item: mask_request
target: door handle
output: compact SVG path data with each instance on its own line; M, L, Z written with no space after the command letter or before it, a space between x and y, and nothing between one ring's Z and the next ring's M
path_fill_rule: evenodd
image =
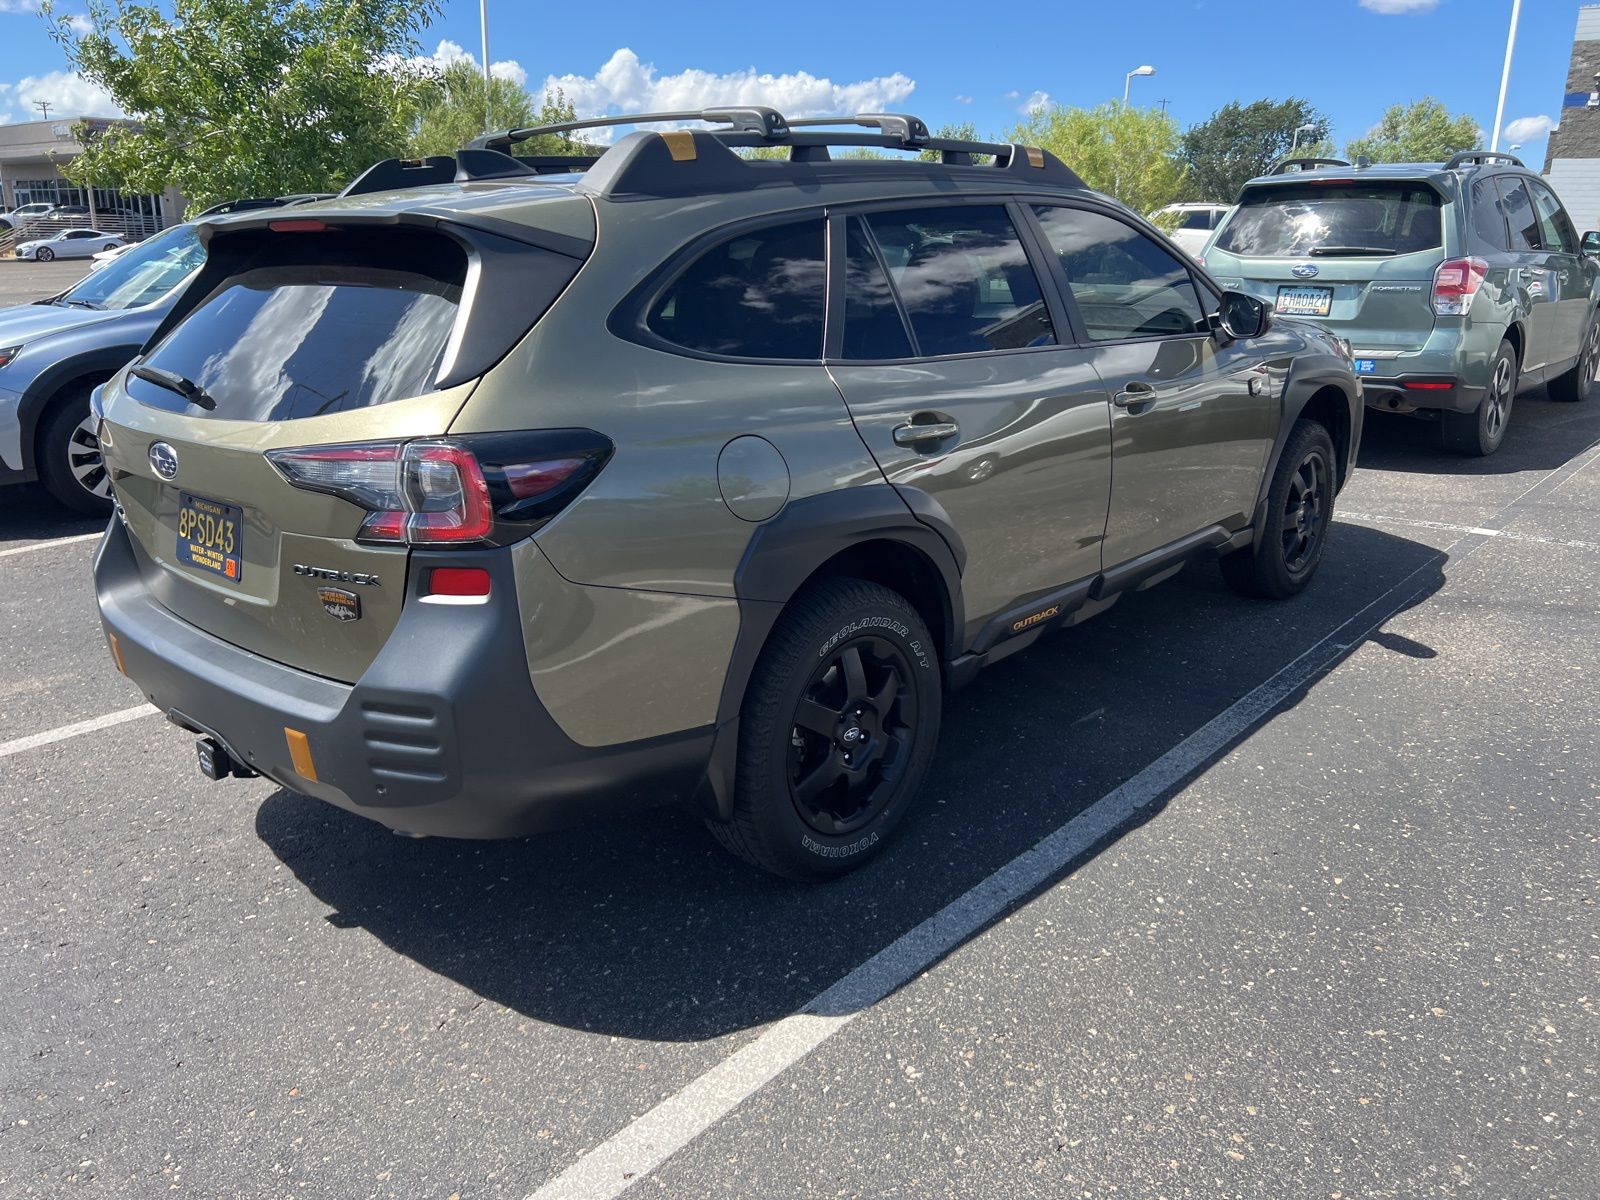
M1157 398L1157 391L1152 385L1138 380L1132 380L1125 384L1122 390L1118 391L1113 399L1117 407L1126 408L1154 402Z
M959 425L952 420L926 423L909 423L896 427L893 431L893 439L898 446L922 446L929 443L946 440L959 435Z

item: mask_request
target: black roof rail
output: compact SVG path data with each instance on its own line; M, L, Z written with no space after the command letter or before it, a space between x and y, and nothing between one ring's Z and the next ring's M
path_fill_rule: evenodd
M1480 151L1466 151L1455 154L1445 164L1445 170L1454 170L1465 165L1483 165L1493 161L1505 162L1525 169L1525 164L1516 156L1495 151Z
M1352 164L1343 159L1315 157L1289 157L1277 162L1267 174L1272 175L1280 175L1313 170L1323 166L1338 167L1348 167Z
M922 149L933 138L928 127L920 118L909 114L863 113L861 114L798 119L787 122L791 128L851 125L868 128L876 128L886 137L896 138L908 148Z
M376 163L351 182L339 195L350 196L454 182L457 169L455 157L444 155L417 159L387 159Z
M469 148L509 151L512 146L536 136L565 133L586 129L632 125L697 121L730 126L734 131L756 133L771 137L783 136L788 130L788 122L781 113L765 106L628 114L582 119L507 130L479 136L469 144Z

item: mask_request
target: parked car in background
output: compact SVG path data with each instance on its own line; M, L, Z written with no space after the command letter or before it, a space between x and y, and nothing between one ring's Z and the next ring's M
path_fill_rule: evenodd
M114 249L127 243L125 237L92 229L78 228L65 230L47 237L18 243L14 252L16 258L48 262L56 259L87 258L99 251Z
M1164 229L1171 227L1168 237L1193 258L1199 259L1207 243L1223 218L1232 209L1228 204L1187 202L1169 205L1151 214L1151 220Z
M1556 400L1579 401L1592 396L1600 363L1600 265L1583 253L1579 234L1550 186L1511 155L1478 151L1459 154L1445 163L1367 166L1326 159L1288 160L1269 176L1250 181L1206 253L1207 268L1223 283L1266 300L1281 314L1312 318L1351 343L1368 405L1387 411L1438 416L1445 447L1467 455L1490 455L1502 444L1517 393L1543 383Z
M52 495L68 507L87 513L109 513L111 504L109 484L89 407L90 393L137 353L170 308L181 285L197 269L204 255L192 223L171 228L132 247L127 253L52 299L0 309L0 484L41 480Z
M120 246L98 251L91 256L91 270L96 270L111 262L132 250L142 243L130 241Z
M216 204L198 214L198 218L204 218L241 212L298 205L333 198L332 193L304 193L272 197L239 198Z
M58 206L45 202L35 202L20 206L12 210L9 214L14 224L19 224L53 214Z
M775 873L813 880L843 873L885 847L933 761L944 687L1205 558L1241 592L1281 600L1308 586L1324 554L1336 494L1353 469L1364 415L1346 347L1334 336L1219 286L1139 218L1039 148L936 138L915 117L864 115L794 128L769 108L699 115L722 129L632 132L601 154L527 164L499 152L548 130L517 130L450 157L377 164L334 203L208 220L208 261L143 354L97 393L118 509L94 562L98 601L116 665L197 742L208 777L257 774L407 833L513 837L599 813L680 799L694 803L727 849ZM940 161L862 162L826 153L862 145L926 152ZM738 149L787 145L796 161L742 159ZM594 126L683 120L680 114L598 119Z

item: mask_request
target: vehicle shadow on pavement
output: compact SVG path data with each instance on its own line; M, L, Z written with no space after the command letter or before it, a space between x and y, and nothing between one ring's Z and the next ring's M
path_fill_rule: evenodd
M1576 449L1600 440L1600 400L1568 404L1548 399L1542 387L1517 397L1503 444L1494 454L1485 458L1461 456L1442 447L1438 420L1367 410L1359 459L1361 469L1440 475L1490 475L1558 469L1572 458Z
M39 485L31 484L0 489L0 550L13 543L44 540L100 532L106 527L106 517L86 516L72 512L59 504Z
M1442 584L1444 557L1427 546L1361 525L1336 525L1322 575L1305 595L1283 606L1242 600L1226 589L1215 566L1205 565L986 671L947 704L941 744L925 790L888 851L844 880L808 887L767 878L719 851L693 816L675 807L519 842L402 839L366 820L281 789L257 811L257 834L331 911L330 926L364 929L394 951L534 1020L650 1041L703 1040L781 1018L1113 789L1309 649L1361 613L1334 645L1407 595L1419 602ZM1373 639L1387 651L1425 658L1430 648ZM1152 805L1141 820L1156 816L1171 794ZM1339 659L1365 642L1356 636Z

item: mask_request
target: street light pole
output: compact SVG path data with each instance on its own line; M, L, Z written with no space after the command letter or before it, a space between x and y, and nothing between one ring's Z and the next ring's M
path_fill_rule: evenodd
M1131 80L1135 77L1143 77L1154 76L1156 72L1155 68L1147 64L1140 66L1132 71L1128 72L1125 78L1125 86L1123 100L1124 107L1128 104L1131 85Z
M487 0L480 0L481 47L482 51L482 72L485 88L485 132L491 131L493 127L491 79L490 73L489 40L487 24Z
M1503 117L1521 6L1521 0L1513 0L1502 75L1491 143L1490 151L1497 151Z
M1314 132L1318 126L1312 123L1299 125L1294 132L1291 148L1291 155L1295 154L1297 151L1299 136L1303 133Z

